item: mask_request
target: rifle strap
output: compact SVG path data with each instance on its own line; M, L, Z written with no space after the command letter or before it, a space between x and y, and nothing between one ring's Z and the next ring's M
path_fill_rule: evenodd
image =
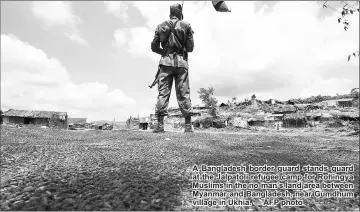
M167 38L166 44L167 43L169 42L169 38L172 32L180 45L180 47L183 51L184 49L184 48L180 41L180 40L176 33L174 29L175 29L176 25L177 24L179 20L176 21L171 25L167 22L164 23L170 28L170 33L168 37Z

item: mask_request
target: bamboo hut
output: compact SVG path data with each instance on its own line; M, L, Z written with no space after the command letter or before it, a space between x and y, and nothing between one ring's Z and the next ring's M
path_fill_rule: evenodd
M306 127L307 123L307 120L305 115L303 114L286 114L283 119L283 125L281 125L285 128L293 128Z

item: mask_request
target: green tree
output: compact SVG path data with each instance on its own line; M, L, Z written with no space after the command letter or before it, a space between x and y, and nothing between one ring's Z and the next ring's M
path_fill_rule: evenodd
M213 98L214 93L214 89L211 85L208 89L202 88L198 91L199 95L199 97L204 104L204 106L209 108L209 114L214 117L217 117L217 104L218 102L214 96Z

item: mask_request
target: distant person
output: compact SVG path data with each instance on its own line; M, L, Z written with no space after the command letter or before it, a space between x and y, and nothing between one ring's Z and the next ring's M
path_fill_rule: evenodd
M189 77L188 52L192 52L194 47L193 32L189 23L183 21L182 6L179 4L170 5L170 20L165 21L158 25L151 46L152 51L161 55L161 59L159 63L159 74L157 78L158 86L158 95L155 113L158 122L153 132L164 132L164 116L168 115L167 109L168 107L173 81L175 81L175 87L178 104L182 113L185 118L185 132L193 132L191 121L192 107L190 98Z

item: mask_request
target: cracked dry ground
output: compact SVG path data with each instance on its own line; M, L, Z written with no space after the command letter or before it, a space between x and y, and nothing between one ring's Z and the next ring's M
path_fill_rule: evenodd
M307 201L305 206L293 207L290 210L356 210L359 206L359 147L358 138L333 138L322 135L316 136L294 136L270 134L253 134L235 135L196 133L192 134L174 133L155 134L144 132L122 131L70 131L50 129L17 129L1 126L1 210L205 210L212 210L217 208L196 208L192 206L191 190L188 170L195 164L220 165L238 165L243 164L264 165L294 165L298 164L327 165L355 165L355 189L356 197L352 199L311 199ZM222 208L226 210L288 210L290 208L278 208L256 206L239 208ZM329 150L325 149L329 147L336 147Z

